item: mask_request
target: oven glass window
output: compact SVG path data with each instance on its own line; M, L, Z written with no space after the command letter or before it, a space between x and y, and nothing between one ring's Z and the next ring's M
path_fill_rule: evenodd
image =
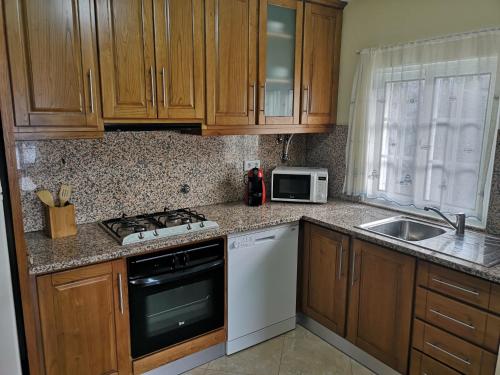
M274 187L273 196L276 198L281 198L310 200L311 179L310 175L292 175L278 174L274 176Z
M145 298L145 302L146 332L147 336L152 337L170 332L180 327L186 327L200 321L208 319L215 314L215 303L213 293L213 284L212 280L203 280L198 282L150 295Z
M224 266L199 273L186 278L181 276L175 281L153 286L139 286L129 284L130 304L130 318L132 342L132 356L136 358L211 331L224 326Z

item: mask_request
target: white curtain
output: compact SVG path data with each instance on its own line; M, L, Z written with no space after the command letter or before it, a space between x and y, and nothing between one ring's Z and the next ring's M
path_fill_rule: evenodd
M489 198L494 150L498 125L499 66L500 56L500 29L494 29L449 36L389 47L362 50L352 93L347 154L347 172L343 193L379 202L419 208L434 206L445 212L464 212L484 226Z

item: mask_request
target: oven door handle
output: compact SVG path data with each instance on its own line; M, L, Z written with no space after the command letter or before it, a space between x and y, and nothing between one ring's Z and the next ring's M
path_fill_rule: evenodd
M185 278L194 274L212 270L224 266L224 258L216 261L201 265L193 267L184 271L158 275L156 276L141 278L133 280L129 280L129 283L134 286L146 287L160 285L168 283L177 281Z

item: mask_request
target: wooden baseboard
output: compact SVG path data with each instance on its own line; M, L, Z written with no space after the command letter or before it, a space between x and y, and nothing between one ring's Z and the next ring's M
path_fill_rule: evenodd
M226 328L222 328L177 345L138 359L133 362L133 371L134 375L142 374L168 363L208 348L214 345L222 343L226 341Z

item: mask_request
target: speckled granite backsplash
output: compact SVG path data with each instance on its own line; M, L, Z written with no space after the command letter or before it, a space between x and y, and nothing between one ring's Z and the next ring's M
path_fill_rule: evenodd
M43 229L42 205L38 200L34 192L40 189L48 189L55 193L63 182L70 184L74 190L72 201L76 207L78 223L93 222L120 215L124 212L130 215L162 210L166 205L170 208L191 207L240 200L243 195L243 160L260 159L265 172L268 189L271 170L281 163L281 145L276 145L274 136L240 136L206 137L181 134L170 131L153 131L149 132L107 132L102 140L80 140L24 141L17 142L17 152L25 232ZM305 165L305 136L295 136L291 145L289 165ZM192 190L187 194L180 193L180 184L188 183Z
M329 170L329 197L340 197L342 193L345 171L345 148L347 143L348 133L348 126L336 126L331 134L324 134L308 135L306 143L306 165L313 167L327 167ZM500 132L497 138L497 142L492 183L487 225L486 229L490 234L500 235Z
M348 126L336 126L331 134L320 134L308 135L306 143L306 165L313 167L324 167L329 169L329 197L340 197L342 194L345 172L345 150L347 142L348 130Z

